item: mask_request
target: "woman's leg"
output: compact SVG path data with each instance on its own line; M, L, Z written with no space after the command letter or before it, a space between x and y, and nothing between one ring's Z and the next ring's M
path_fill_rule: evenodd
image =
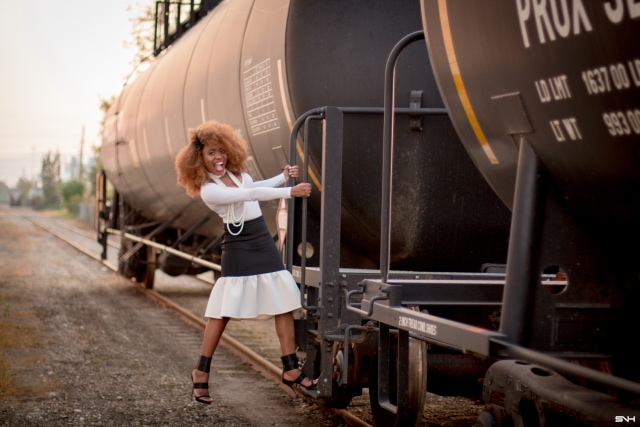
M292 312L285 313L275 316L275 327L280 342L282 355L294 353L296 348L295 341L295 332Z
M296 348L295 341L295 331L292 311L287 313L286 313L275 316L275 325L277 334L280 342L282 355L285 356L295 353ZM283 378L289 381L295 381L302 372L298 369L294 369L283 372ZM314 383L309 378L305 378L302 383L303 386L309 387Z
M213 318L209 318L205 327L201 351L201 357L208 358L212 357L228 322L230 318L217 319ZM207 383L209 377L208 368L206 372L197 368L192 371L192 379L194 383ZM208 390L198 388L193 390L196 398L201 397L208 396Z
M215 319L217 318L209 318L205 327L201 351L202 356L212 357L229 320L229 318Z

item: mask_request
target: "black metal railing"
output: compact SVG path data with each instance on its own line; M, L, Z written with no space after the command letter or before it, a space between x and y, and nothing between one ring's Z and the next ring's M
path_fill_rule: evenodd
M163 0L164 1L156 1L154 35L154 46L153 50L154 56L156 56L178 39L189 29L193 26L219 4L221 0L202 0L198 1L192 0L183 2Z

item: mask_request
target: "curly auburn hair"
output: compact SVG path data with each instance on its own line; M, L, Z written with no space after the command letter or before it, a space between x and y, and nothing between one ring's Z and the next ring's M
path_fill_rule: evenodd
M199 194L201 185L210 180L202 160L202 150L209 143L218 142L224 149L227 156L226 169L235 174L247 171L245 164L248 157L248 147L246 142L239 137L231 126L212 120L202 124L195 129L188 129L188 145L182 148L178 153L175 160L175 167L177 174L177 183L186 189L187 195L193 197Z

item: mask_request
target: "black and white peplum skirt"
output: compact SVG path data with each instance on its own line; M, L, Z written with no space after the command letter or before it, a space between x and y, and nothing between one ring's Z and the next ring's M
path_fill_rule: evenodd
M285 269L279 252L267 228L263 216L245 222L241 234L233 235L225 228L222 247L221 276L216 282L211 292L204 316L210 318L253 319L268 319L275 315L289 312L301 308L299 288L289 271Z

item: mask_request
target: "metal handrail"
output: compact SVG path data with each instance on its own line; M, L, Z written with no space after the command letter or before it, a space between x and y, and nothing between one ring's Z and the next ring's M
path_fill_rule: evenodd
M391 240L390 233L392 193L393 135L395 114L391 114L394 110L393 106L395 97L395 69L400 53L410 44L416 41L425 39L424 32L420 30L406 36L395 45L388 58L385 71L384 108L383 147L382 182L381 236L380 257L380 262L381 280L386 283L387 282L390 263L389 257Z

